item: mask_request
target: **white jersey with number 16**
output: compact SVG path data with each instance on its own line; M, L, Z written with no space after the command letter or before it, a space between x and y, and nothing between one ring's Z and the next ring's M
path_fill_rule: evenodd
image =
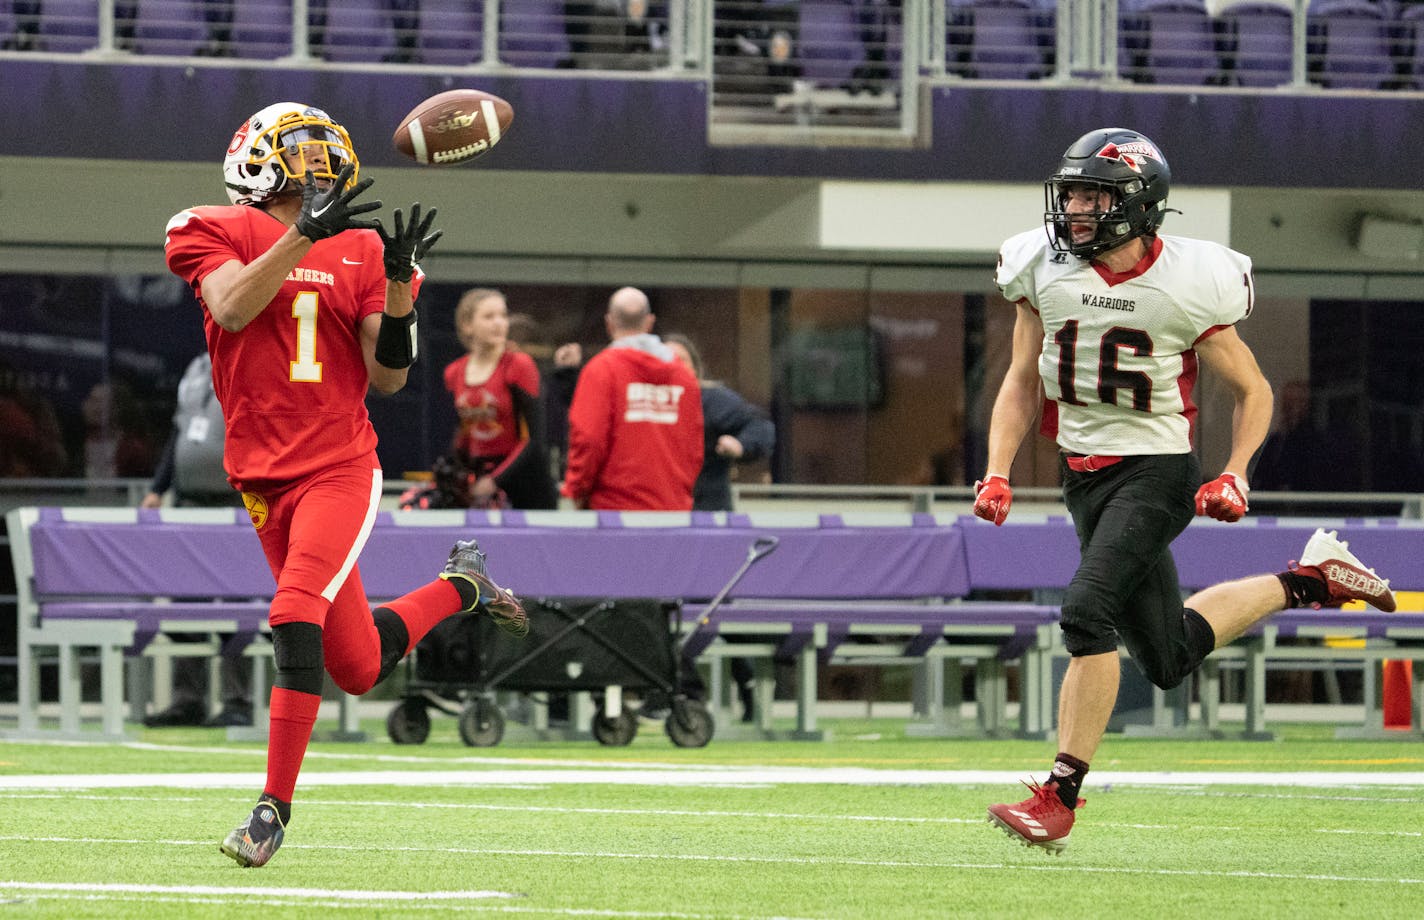
M1045 332L1039 366L1046 398L1041 432L1075 453L1111 455L1177 454L1191 451L1196 407L1191 397L1197 376L1196 343L1250 315L1254 297L1250 258L1216 243L1171 236L1148 238L1150 253L1129 272L1118 273L1051 248L1043 229L1010 237L1002 246L995 280L1006 299L1026 302L1039 316Z

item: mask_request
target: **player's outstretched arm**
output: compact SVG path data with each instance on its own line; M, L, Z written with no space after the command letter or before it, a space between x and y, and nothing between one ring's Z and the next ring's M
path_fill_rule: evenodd
M1042 348L1043 328L1038 317L1026 303L1020 302L1017 307L1011 363L998 393L992 410L988 443L988 461L985 477L976 486L975 515L1001 525L1007 516L1012 497L1008 477L1015 457L1036 416L1042 399L1038 360Z
M1210 372L1220 377L1234 397L1231 452L1220 476L1202 486L1197 495L1197 513L1225 521L1239 520L1248 510L1247 498L1249 491L1246 476L1248 464L1264 442L1269 432L1273 406L1272 391L1251 350L1243 341L1234 327L1226 327L1197 343L1196 352Z

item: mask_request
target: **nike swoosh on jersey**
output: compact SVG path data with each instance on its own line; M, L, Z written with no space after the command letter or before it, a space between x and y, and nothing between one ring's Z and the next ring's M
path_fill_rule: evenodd
M350 265L359 265L363 264L363 260L359 260L353 261L348 258L343 256L342 259L343 264Z

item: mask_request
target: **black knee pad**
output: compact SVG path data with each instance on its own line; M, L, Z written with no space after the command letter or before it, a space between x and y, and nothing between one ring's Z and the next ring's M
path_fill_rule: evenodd
M1170 690L1178 686L1199 667L1204 659L1215 647L1215 632L1207 621L1196 611L1186 607L1183 612L1185 635L1185 646L1179 646L1175 644L1151 649L1131 649L1133 659L1150 682L1161 689Z
M272 636L276 673L274 686L299 692L321 695L323 683L323 668L322 627L314 623L294 622L277 625L272 628Z
M373 619L380 639L381 651L381 664L375 683L379 683L391 674L403 658L410 640L409 632L403 620L393 611L386 607L377 607L373 612Z

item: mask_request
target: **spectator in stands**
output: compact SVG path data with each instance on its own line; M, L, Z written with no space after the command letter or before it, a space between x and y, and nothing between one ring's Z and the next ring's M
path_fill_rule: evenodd
M1365 600L1386 611L1396 608L1389 586L1326 531L1317 531L1287 570L1214 585L1183 601L1169 545L1196 514L1234 522L1247 512L1246 466L1267 435L1272 408L1270 387L1234 326L1252 311L1251 260L1218 244L1157 234L1166 212L1171 172L1156 145L1138 132L1112 127L1087 133L1068 148L1047 184L1046 226L1011 237L1001 247L996 283L1017 310L1011 361L992 411L985 478L976 484L975 515L1000 525L1013 502L1008 478L1016 453L1046 397L1042 429L1059 443L1064 497L1080 539L1081 562L1063 598L1061 627L1070 662L1060 691L1059 748L1049 779L1020 804L990 806L990 820L1025 845L1062 850L1072 828L1080 790L1118 695L1120 641L1154 685L1174 688L1215 649L1232 641L1254 623L1283 608ZM1198 359L1222 379L1236 400L1231 451L1222 473L1204 485L1191 441L1193 404L1181 381L1194 377Z
M321 700L324 671L347 693L365 693L388 674L435 624L456 613L487 614L512 635L527 635L528 619L518 599L492 582L476 541L457 541L440 574L409 593L371 610L356 563L382 495L382 473L365 401L368 391L388 394L400 391L416 358L415 299L423 276L418 263L442 234L432 228L435 212L412 206L408 223L397 209L391 231L364 216L381 203L356 201L373 180L359 178L359 162L346 130L318 108L296 103L277 103L259 110L240 126L223 162L223 176L232 206L193 207L168 222L164 249L170 270L190 285L200 301L215 387L226 421L225 466L243 498L277 583L269 614L275 666L265 786L255 808L221 843L222 852L243 866L265 866L281 844L290 815L292 795Z
M720 91L741 96L745 102L769 104L775 95L791 91L793 82L802 72L797 49L800 17L799 4L785 0L717 0L714 4L714 64Z
M751 462L770 456L775 440L775 426L766 413L743 398L740 394L716 381L707 379L700 351L689 337L679 334L669 334L664 340L677 356L699 379L704 430L703 443L703 464L694 487L694 510L732 511L731 471L734 463ZM732 657L730 661L731 674L737 685L745 723L753 720L753 670L750 660L744 657Z
M549 469L540 375L534 359L509 338L510 318L505 294L493 289L476 288L464 293L455 311L456 334L467 353L444 368L444 386L452 396L458 419L452 450L458 460L473 475L468 502L473 507L509 507L525 509L552 509L557 507L557 495Z
M690 510L693 505L693 487L703 460L702 410L697 379L652 330L656 320L646 295L636 288L624 287L612 294L604 320L612 344L589 360L581 371L570 408L568 469L561 490L577 507L604 510Z
M223 465L224 425L221 406L213 389L211 359L206 352L191 360L179 383L172 430L147 494L141 500L142 508L159 508L165 494L171 492L175 507L241 507L241 496L227 480ZM219 670L222 689L222 708L210 718L207 705L209 668L207 659L197 656L176 656L173 663L171 706L144 719L146 727L205 725L215 727L252 725L252 701L249 669L240 650L221 656ZM203 634L176 634L171 637L179 641L203 641Z

